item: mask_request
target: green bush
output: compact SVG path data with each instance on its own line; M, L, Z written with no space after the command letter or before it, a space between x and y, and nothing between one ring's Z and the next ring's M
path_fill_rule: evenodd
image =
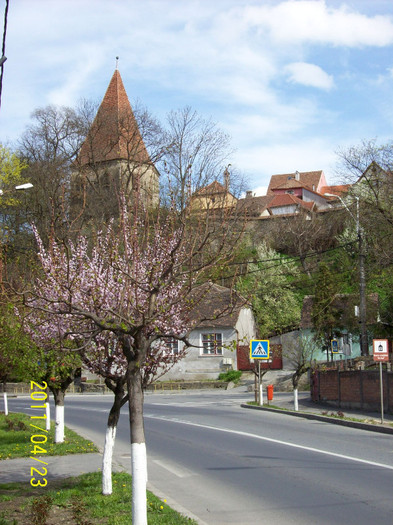
M232 382L236 383L240 380L242 373L241 371L235 370L229 370L226 372L220 373L218 377L218 379L223 381L226 382Z

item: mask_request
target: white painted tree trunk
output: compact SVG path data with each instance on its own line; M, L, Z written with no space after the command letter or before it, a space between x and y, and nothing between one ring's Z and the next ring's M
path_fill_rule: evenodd
M64 442L64 405L57 405L56 403L55 410L55 443L60 443Z
M131 459L132 481L132 523L135 525L147 525L147 509L146 494L147 472L147 468L146 447L145 443L131 443Z
M5 392L3 393L4 401L4 412L7 417L8 414L8 401L7 392Z
M297 411L299 410L298 405L298 389L296 388L295 387L293 391L294 399L294 410Z
M131 440L131 463L132 485L132 525L147 525L147 497L146 493L147 473L146 445L145 440L143 414L143 403L144 399L141 370L139 363L130 362L129 367L127 381L129 412Z
M50 404L48 400L45 404L46 423L46 430L49 431L50 429Z
M264 402L263 395L263 387L262 382L259 386L259 405L262 406L263 406Z
M106 432L103 454L102 471L102 495L108 495L112 494L112 462L113 452L116 434L116 427L108 426Z

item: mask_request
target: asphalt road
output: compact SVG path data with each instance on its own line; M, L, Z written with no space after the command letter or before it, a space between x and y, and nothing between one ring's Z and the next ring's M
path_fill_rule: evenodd
M208 392L169 394L147 394L145 400L145 423L150 487L164 497L169 503L198 517L199 523L212 525L247 524L303 525L364 524L390 525L393 521L393 463L392 436L302 419L283 414L246 410L238 406L250 395L231 392ZM66 423L102 447L108 411L111 403L110 396L66 396ZM128 415L124 406L118 429L114 459L130 471ZM18 398L10 401L13 410L28 410L29 399Z

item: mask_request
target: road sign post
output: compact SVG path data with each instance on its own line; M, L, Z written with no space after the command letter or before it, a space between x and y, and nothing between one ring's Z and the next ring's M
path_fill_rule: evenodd
M258 359L258 391L259 395L258 398L258 402L259 406L263 406L263 392L261 376L261 368L260 364L262 360L268 361L270 353L270 344L268 340L250 340L250 360Z
M380 387L380 395L381 417L381 423L384 424L384 414L383 391L383 379L382 362L389 362L389 355L388 340L384 339L373 339L373 358L374 362L379 362Z

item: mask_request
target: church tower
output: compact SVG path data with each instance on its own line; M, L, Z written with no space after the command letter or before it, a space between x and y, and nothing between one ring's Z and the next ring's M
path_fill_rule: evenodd
M76 169L73 175L74 195L78 193L78 201L81 202L81 193L85 192L91 206L95 197L104 204L121 191L130 196L135 196L146 206L154 206L158 204L159 196L159 174L149 156L124 87L120 72L116 69L111 79L107 90L74 164ZM99 202L95 203L100 206Z

